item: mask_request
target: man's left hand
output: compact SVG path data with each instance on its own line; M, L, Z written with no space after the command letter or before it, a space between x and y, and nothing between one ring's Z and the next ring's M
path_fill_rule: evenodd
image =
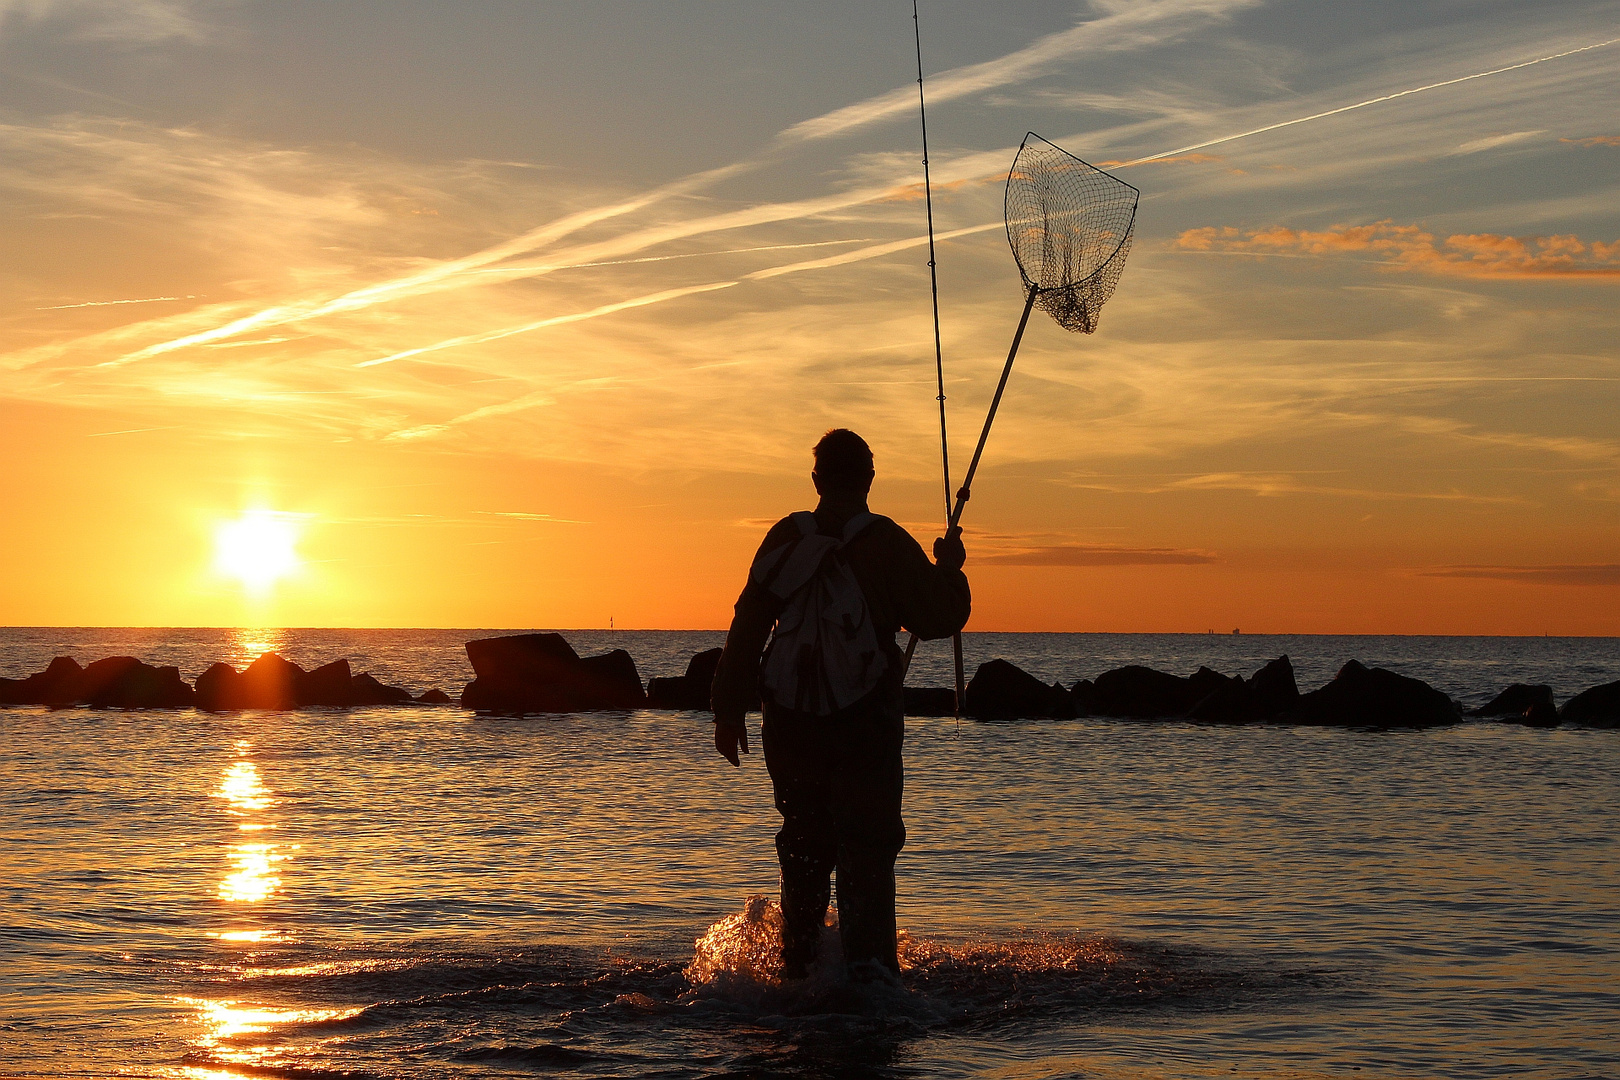
M965 563L966 554L962 539L962 527L952 526L945 537L937 538L934 543L934 553L936 564L942 568L959 571Z
M744 717L724 718L717 717L715 723L715 746L718 752L735 766L740 766L739 752L743 754L749 754L748 736Z

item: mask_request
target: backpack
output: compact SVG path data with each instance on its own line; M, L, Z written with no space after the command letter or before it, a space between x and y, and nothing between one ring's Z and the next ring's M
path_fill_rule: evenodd
M784 604L761 666L764 695L779 705L816 716L827 716L857 701L875 688L888 666L871 621L866 599L847 561L846 547L870 526L883 519L866 511L851 518L837 538L820 534L813 513L801 510L791 516L802 535L787 544L759 555L750 571L750 579Z

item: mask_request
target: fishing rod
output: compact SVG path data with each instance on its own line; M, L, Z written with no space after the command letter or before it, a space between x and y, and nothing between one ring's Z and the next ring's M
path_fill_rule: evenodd
M940 429L944 516L947 534L954 523L947 430L946 405L947 396L944 387L934 222L932 211L930 166L926 122L926 104L924 76L920 39L920 20L917 0L913 0L914 37L919 95L919 114L921 131L929 253L928 266L930 273L931 297ZM955 677L955 712L960 717L965 687L961 632L957 632L953 637ZM902 679L911 662L919 639L914 633L908 642L902 665Z

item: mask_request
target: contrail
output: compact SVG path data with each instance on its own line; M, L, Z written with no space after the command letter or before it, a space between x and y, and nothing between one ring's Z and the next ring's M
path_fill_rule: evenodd
M1405 90L1322 112L1186 146L1126 162L1116 168L1125 168L1275 130L1335 115L1430 90L1458 84L1601 48L1619 42L1620 37L1550 55L1486 71Z
M63 310L94 307L152 303L157 302L169 302L196 298L195 294L184 296L167 296L151 298L125 299L59 305L33 308L37 311Z
M671 289L597 307L587 311L558 316L497 330L447 339L429 345L354 364L356 368L371 367L463 345L475 345L548 327L587 320L620 311L732 287L744 281L763 280L787 274L863 261L926 244L926 235L872 245L855 251L829 257L761 269L732 280ZM943 240L1004 227L1002 221L940 233L936 239ZM817 244L775 245L771 248L795 248L824 246ZM624 260L630 262L658 260Z
M568 269L640 264L720 255L809 248L871 242L874 238L867 237L804 243L768 245L627 259L549 264L533 264L483 269L471 272L483 274L509 274L520 275Z
M371 367L451 347L479 344L548 327L586 320L628 309L643 306L698 293L714 291L737 285L738 281L726 281L666 290L600 306L587 311L552 317L513 327L443 340L433 344L354 364L358 368Z

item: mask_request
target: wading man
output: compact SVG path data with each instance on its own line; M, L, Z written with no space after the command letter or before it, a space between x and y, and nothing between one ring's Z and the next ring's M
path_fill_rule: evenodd
M744 717L754 701L763 699L763 748L782 825L776 839L781 871L783 978L803 978L812 960L831 897L830 877L836 869L839 928L845 962L856 979L897 970L894 863L906 837L901 812L903 776L902 654L894 639L902 627L927 640L951 636L965 625L971 607L959 528L935 542L933 562L902 527L866 508L874 473L870 446L851 430L834 429L815 446L812 479L820 501L815 511L792 514L771 528L758 551L736 609L712 689L716 749L735 765L748 746Z

